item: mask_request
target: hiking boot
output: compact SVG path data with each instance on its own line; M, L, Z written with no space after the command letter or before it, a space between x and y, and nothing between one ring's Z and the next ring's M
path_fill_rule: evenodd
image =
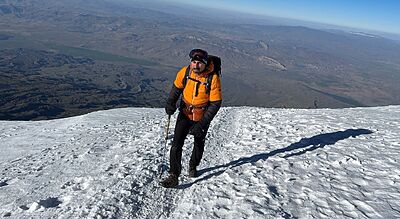
M192 167L194 168L190 167L189 170L189 177L192 177L193 178L197 176L197 172L196 167Z
M166 188L173 188L177 186L178 184L178 176L174 175L176 174L170 173L162 182L161 180L161 185Z

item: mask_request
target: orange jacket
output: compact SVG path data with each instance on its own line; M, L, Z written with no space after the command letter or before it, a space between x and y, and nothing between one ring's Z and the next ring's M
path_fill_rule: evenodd
M196 86L198 82L188 79L187 79L185 87L183 84L183 79L185 76L187 66L179 70L175 79L174 84L177 88L182 89L184 88L183 93L183 98L186 103L195 106L205 105L209 102L218 101L222 101L222 92L220 79L218 75L216 74L213 76L211 84L211 89L209 94L206 93L206 88L205 83L207 83L207 76L213 72L214 67L211 62L202 73L198 74L190 70L190 77L199 81L204 82L200 86L198 91L198 95L195 97L196 90Z

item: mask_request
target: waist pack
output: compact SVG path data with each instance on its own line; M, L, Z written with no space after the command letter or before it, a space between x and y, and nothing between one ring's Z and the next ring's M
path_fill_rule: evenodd
M204 114L207 108L208 104L207 104L196 106L191 105L184 102L182 110L185 115L191 120L196 122L200 121Z

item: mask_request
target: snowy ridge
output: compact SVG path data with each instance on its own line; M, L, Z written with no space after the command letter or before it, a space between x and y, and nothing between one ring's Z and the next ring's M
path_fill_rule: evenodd
M179 187L175 189L164 189L159 186L157 170L163 154L165 115L163 109L130 108L96 112L81 116L57 120L34 122L14 122L0 121L0 217L15 218L215 218L400 218L400 170L399 166L400 142L400 106L367 108L306 110L292 109L238 108L222 108L214 120L210 129L203 159L199 169L201 175L193 180L186 176L188 163L193 141L192 137L187 138L183 156L183 169ZM176 123L173 116L172 127Z

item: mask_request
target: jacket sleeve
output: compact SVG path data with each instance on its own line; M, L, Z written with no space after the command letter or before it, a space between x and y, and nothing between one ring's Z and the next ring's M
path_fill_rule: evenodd
M180 89L175 86L175 84L173 84L173 85L170 92L168 97L167 100L167 105L170 105L175 106L177 101L182 93L183 89Z
M218 100L220 101L215 101L209 102L209 105L201 120L200 119L200 123L203 128L209 126L211 122L219 110L221 106L222 102L222 100Z

